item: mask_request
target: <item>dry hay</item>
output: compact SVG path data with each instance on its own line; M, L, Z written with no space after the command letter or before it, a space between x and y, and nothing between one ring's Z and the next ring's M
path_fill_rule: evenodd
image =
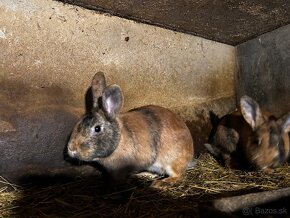
M236 170L232 170L221 167L210 155L204 153L197 161L197 166L187 172L185 179L179 184L166 190L157 190L149 187L152 179L144 176L133 176L124 190L119 192L108 195L102 194L104 185L100 177L85 178L46 186L41 186L37 185L28 187L19 187L9 183L2 177L0 182L6 184L5 188L0 189L0 217L157 217L169 217L187 214L193 217L198 216L198 204L223 196L228 196L256 191L267 190L273 190L286 187L290 185L289 164L276 169L272 173L256 172L245 172ZM12 187L13 191L6 190Z

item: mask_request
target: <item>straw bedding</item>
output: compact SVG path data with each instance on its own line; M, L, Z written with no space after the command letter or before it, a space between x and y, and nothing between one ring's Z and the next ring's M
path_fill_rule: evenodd
M132 176L122 190L111 194L104 194L104 186L103 181L100 176L95 176L87 178L82 178L53 183L48 185L42 185L38 184L22 187L11 184L1 177L0 181L4 186L0 191L0 217L157 217L181 217L185 216L193 217L197 217L199 213L198 209L198 205L216 198L265 190L273 190L290 186L290 166L288 164L276 169L272 173L256 172L247 172L229 169L222 167L208 154L203 154L197 160L197 165L192 169L188 170L184 180L172 187L162 190L158 190L150 188L150 183L154 178L144 175ZM13 190L7 191L12 188Z

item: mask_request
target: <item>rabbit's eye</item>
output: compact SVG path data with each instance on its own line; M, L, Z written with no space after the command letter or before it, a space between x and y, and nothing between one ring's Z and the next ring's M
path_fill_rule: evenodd
M98 125L94 127L96 128L94 129L96 133L99 133L101 130L101 126Z

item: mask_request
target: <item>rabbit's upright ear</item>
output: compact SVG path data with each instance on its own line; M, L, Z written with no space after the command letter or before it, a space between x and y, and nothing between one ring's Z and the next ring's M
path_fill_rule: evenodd
M121 111L123 103L123 96L121 88L117 85L111 85L107 87L106 87L103 93L102 98L102 103L103 109L107 118L110 120L111 120L115 119L118 114Z
M255 129L264 122L264 118L263 117L262 112L257 102L255 101L251 98L247 96L243 96L240 101L241 111L243 116L246 121L252 128L253 129Z
M93 97L93 108L98 109L100 108L100 104L99 106L100 100L101 95L102 97L103 92L106 87L106 80L103 72L97 72L94 76L92 80L91 88Z

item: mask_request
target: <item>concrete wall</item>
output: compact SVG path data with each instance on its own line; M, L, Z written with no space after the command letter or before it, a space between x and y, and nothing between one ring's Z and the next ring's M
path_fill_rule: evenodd
M246 94L254 98L260 103L262 107L270 111L278 116L290 111L290 34L290 25L287 25L276 30L260 36L254 39L237 46L237 53L239 68L237 79L237 96L239 99L242 95Z
M118 83L124 91L125 101L124 110L147 104L157 104L170 108L179 114L187 122L193 133L195 142L200 145L206 140L210 127L208 119L208 109L214 110L219 116L235 108L234 75L236 70L235 49L234 47L196 37L119 18L97 13L74 6L66 5L50 0L31 0L27 1L1 0L0 5L0 126L0 149L3 153L0 162L0 175L17 175L31 173L58 172L71 165L63 160L63 150L72 127L84 109L84 96L94 72L101 71L106 73L109 83Z

